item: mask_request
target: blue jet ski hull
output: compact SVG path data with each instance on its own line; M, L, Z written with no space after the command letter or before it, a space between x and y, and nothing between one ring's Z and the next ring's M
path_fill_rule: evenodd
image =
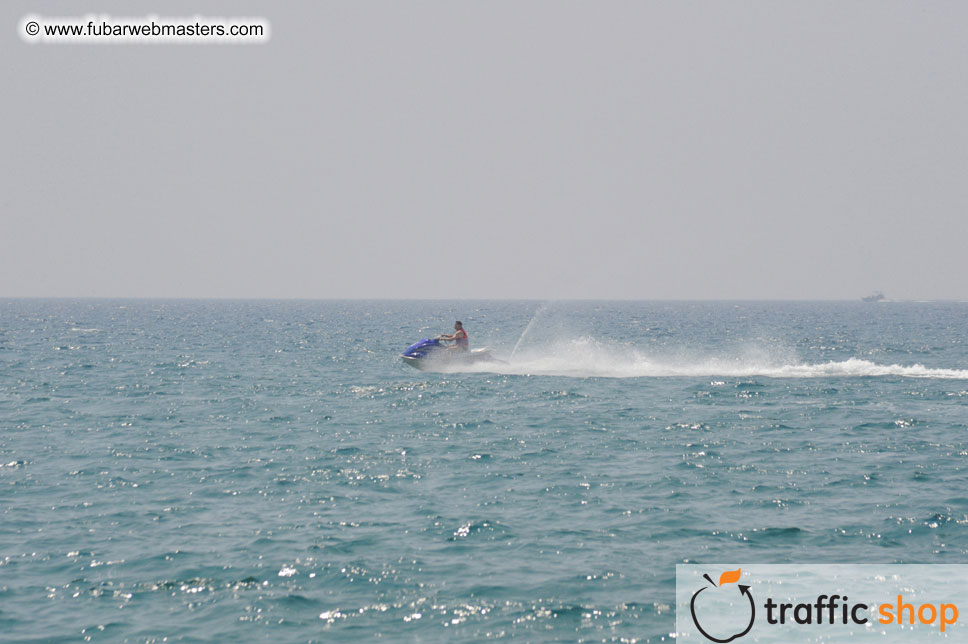
M484 348L467 351L453 350L446 347L438 339L425 339L410 346L401 356L402 361L408 365L419 370L428 371L445 371L458 369L465 366L494 360L489 349Z

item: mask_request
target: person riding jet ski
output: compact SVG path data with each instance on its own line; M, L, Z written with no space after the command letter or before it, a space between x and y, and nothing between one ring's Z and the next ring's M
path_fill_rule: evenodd
M427 338L414 343L405 350L401 356L403 362L416 369L430 371L439 371L454 370L464 365L469 365L484 362L504 362L494 358L489 348L470 349L468 333L463 327L462 322L458 321L454 324L454 333L449 335L442 335L432 339ZM444 342L453 342L452 346L445 346Z
M441 335L438 339L442 341L453 342L455 343L447 348L448 350L465 351L469 351L469 339L467 331L464 329L461 321L456 321L454 324L455 333L448 335Z

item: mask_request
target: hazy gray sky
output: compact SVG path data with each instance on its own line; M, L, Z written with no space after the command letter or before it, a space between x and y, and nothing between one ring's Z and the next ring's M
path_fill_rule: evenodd
M968 298L968 4L961 2L450 2L3 2L1 6L0 296L562 298L857 298L879 288L896 298ZM265 16L273 33L267 45L30 45L20 40L17 23L28 13L75 16L101 12L119 16Z

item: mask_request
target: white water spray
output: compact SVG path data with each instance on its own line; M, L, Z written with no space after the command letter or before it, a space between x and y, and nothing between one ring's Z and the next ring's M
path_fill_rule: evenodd
M538 375L572 377L641 378L660 377L725 377L742 378L759 377L799 379L814 378L894 377L968 380L968 369L927 367L921 364L881 364L855 357L839 361L805 363L786 353L765 352L756 347L748 347L732 354L661 356L650 355L635 349L619 349L586 336L568 339L564 338L541 347L522 350L515 361L507 363L485 362L458 370L520 375ZM532 323L521 336L526 337Z
M548 303L543 303L538 309L532 317L519 338L512 351L508 359L509 361L513 360L514 356L521 344L523 340L528 334L538 317L548 310L549 306Z

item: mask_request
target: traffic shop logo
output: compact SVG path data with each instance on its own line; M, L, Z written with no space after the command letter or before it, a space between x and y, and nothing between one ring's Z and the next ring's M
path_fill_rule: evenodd
M706 573L702 576L709 582L693 594L690 603L690 610L693 621L698 630L707 640L721 644L726 644L749 633L755 621L755 603L748 585L737 584L741 577L741 569L723 572L720 576L718 586ZM727 604L726 619L713 619L711 615L725 612L718 605ZM735 594L738 590L739 595L738 602Z

